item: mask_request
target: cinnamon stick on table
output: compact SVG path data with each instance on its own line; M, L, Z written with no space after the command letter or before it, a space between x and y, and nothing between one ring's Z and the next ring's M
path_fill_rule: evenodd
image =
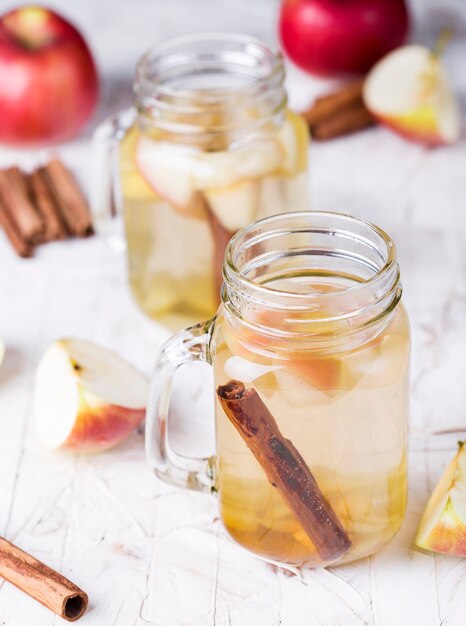
M54 196L56 203L59 207L64 221L70 233L79 237L85 237L93 234L92 220L91 215L87 201L83 194L70 170L59 159L54 159L41 169L41 173L49 184Z
M44 231L43 223L29 197L27 186L20 169L16 166L4 170L0 170L0 198L10 218L10 222L14 224L18 234L25 243L32 244L38 243L42 240Z
M44 168L38 168L27 177L30 195L45 225L44 239L46 242L64 239L68 236L68 231L60 212L58 205L44 175Z
M311 540L323 561L332 561L342 556L350 550L352 543L337 516L321 491L306 462L290 440L283 437L274 418L254 388L246 389L242 382L232 380L225 385L218 387L217 394L222 407L226 414L258 461L272 485L276 488Z
M355 103L360 102L362 98L362 92L364 83L364 79L357 79L344 86L332 93L317 97L309 110L305 111L302 115L311 126L316 125L327 119L331 116L340 112L346 107L349 107Z
M33 246L21 237L14 222L11 217L2 200L0 198L0 224L14 249L19 256L24 257L31 257L33 254Z
M376 121L366 107L363 101L363 91L364 79L358 79L343 86L335 92L317 98L310 109L301 114L308 123L313 137L318 140L327 140L342 136L374 125Z
M88 605L88 597L86 593L60 574L4 539L0 537L0 576L28 594L61 617L69 621L75 621L83 615Z
M352 105L339 114L331 116L313 127L311 125L311 132L313 137L318 140L322 141L331 139L350 134L357 131L373 126L375 122L373 117L361 102Z

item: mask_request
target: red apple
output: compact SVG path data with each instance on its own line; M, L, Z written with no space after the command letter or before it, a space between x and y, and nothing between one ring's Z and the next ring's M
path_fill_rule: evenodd
M15 145L41 145L66 140L77 134L93 112L98 96L98 78L95 64L86 42L77 30L65 19L49 9L37 6L25 6L11 10L0 17L0 142Z
M281 10L279 27L281 40L285 51L292 61L305 70L317 75L328 77L351 73L364 73L387 52L403 43L408 32L409 20L405 0L284 0Z

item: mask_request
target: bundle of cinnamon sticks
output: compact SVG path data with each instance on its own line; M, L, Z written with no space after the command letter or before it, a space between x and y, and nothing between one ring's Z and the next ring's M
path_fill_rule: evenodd
M362 94L364 79L358 79L344 85L336 91L327 95L317 98L310 109L302 113L310 128L312 137L317 140L322 141L328 140L342 136L373 126L376 122L364 104Z
M74 236L85 237L93 233L92 219L87 201L71 171L59 159L55 158L44 166L38 168L31 173L24 172L16 165L0 171L0 224L17 254L22 257L31 257L37 245Z

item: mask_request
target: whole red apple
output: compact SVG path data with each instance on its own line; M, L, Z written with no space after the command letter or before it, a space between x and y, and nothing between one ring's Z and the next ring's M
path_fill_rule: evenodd
M47 8L36 6L24 6L12 10L0 17L0 142L15 145L42 145L66 140L77 134L93 112L98 96L98 78L95 64L86 42L77 30L64 18Z
M409 29L409 18L405 0L284 0L281 9L279 28L281 40L285 51L292 61L305 70L319 76L330 77L351 73L364 73L387 52L403 43Z

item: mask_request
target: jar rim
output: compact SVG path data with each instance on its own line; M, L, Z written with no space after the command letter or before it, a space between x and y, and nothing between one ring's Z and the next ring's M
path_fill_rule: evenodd
M170 39L146 52L137 63L134 86L135 102L138 114L144 122L178 137L189 136L208 139L227 136L230 144L251 136L263 133L270 126L280 125L287 102L287 94L284 86L285 70L282 54L273 50L265 43L249 35L221 33L190 34Z
M306 350L328 353L351 349L369 342L383 332L392 319L402 295L395 245L387 233L372 223L343 213L302 211L275 215L255 222L236 234L227 247L223 269L224 281L222 291L223 312L230 325L247 330L247 334L277 351ZM266 281L276 284L276 279L285 281L283 290L269 285ZM314 281L323 285L322 289L314 288Z
M307 211L300 211L275 215L266 217L251 224L236 233L230 241L226 249L223 270L223 274L226 284L235 284L236 289L240 286L263 302L272 301L277 297L287 299L290 305L306 305L310 302L324 298L341 297L347 295L351 295L362 289L374 288L398 268L396 249L395 245L390 236L381 228L371 222L341 212ZM282 291L256 281L245 276L237 266L236 257L242 246L255 244L284 232L283 228L279 228L283 223L302 225L299 228L309 229L315 220L332 218L365 228L369 231L377 235L386 247L386 252L383 265L365 280L332 292L321 292L303 293ZM334 233L338 231L334 228L328 227L328 231ZM287 227L293 231L293 225ZM274 231L273 225L278 226ZM307 227L305 221L309 221Z
M208 32L188 34L170 38L160 44L156 45L149 49L140 57L136 67L136 75L142 81L156 86L159 93L166 96L191 97L199 92L194 89L180 89L165 85L160 81L144 75L149 63L160 61L164 57L179 48L202 43L211 43L218 42L219 50L229 44L238 44L246 46L252 46L274 61L272 68L266 75L257 78L252 82L255 86L260 82L265 82L284 72L284 63L281 51L275 51L260 39L246 34L223 32ZM247 93L252 85L246 85L234 90L235 95L239 92Z

